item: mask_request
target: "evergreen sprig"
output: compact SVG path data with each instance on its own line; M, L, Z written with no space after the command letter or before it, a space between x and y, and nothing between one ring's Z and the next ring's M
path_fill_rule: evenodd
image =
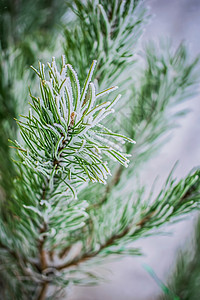
M40 79L41 98L37 98L30 94L33 102L31 106L37 116L33 116L30 109L28 116L24 116L25 121L17 121L23 139L27 147L24 148L15 141L15 147L19 149L20 154L23 159L23 163L45 176L49 182L50 189L52 190L55 180L60 183L64 182L69 189L75 194L73 183L77 184L80 182L90 180L94 182L104 182L110 172L106 162L102 162L102 155L107 156L127 167L128 160L126 154L123 154L120 145L126 141L133 142L135 141L120 134L114 133L103 126L99 123L108 115L114 112L113 107L120 97L120 94L112 101L107 101L99 105L95 105L96 99L110 93L118 87L113 87L96 94L94 84L90 82L96 62L93 61L83 88L81 91L77 75L71 65L65 63L64 56L61 72L58 72L54 58L49 68L49 75L50 79L46 80L44 68L43 64L39 63L39 72L35 70Z
M130 76L129 71L135 60L134 55L136 51L136 46L143 31L144 25L148 21L149 17L147 8L142 3L142 1L133 0L119 1L120 0L104 1L93 0L81 1L75 0L70 6L76 17L76 21L71 23L71 26L64 27L65 39L64 46L66 58L77 70L80 75L80 80L82 83L86 75L86 71L91 61L95 58L97 61L97 67L95 73L95 78L98 79L98 83L101 88L106 88L105 84L110 85L114 82L122 84ZM104 68L107 64L110 68Z
M162 225L169 221L171 222L175 221L189 212L195 209L199 209L200 199L200 174L199 170L193 171L184 178L178 181L173 177L173 169L172 171L167 179L165 184L156 198L152 201L150 194L148 198L145 202L144 200L144 205L141 209L141 215L142 217L138 224L141 226L143 232L148 231L154 228ZM141 233L139 229L139 236Z
M141 62L144 66L143 70L135 73L140 79L133 77L138 84L130 87L131 93L128 98L126 112L129 118L124 118L124 113L119 111L119 116L124 129L123 133L130 137L137 140L137 144L133 152L138 154L136 164L142 162L150 157L150 153L154 153L166 140L169 136L169 132L177 126L177 122L180 117L186 115L188 109L182 108L180 104L193 96L197 91L199 80L199 56L191 60L186 46L183 42L175 49L170 40L162 40L158 42L154 41L148 42L144 49L143 58ZM127 151L132 151L132 145L127 145Z

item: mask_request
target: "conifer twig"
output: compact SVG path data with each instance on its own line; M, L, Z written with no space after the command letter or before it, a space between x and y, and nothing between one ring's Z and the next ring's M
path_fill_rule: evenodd
M65 263L59 266L54 266L57 270L61 271L59 270L65 269L70 267L75 266L88 260L94 257L99 254L102 250L109 246L114 244L116 240L117 240L123 237L129 232L130 228L128 227L121 232L122 233L116 234L114 235L107 240L105 244L100 245L99 250L95 252L91 252L85 253L80 257L75 258L73 261Z

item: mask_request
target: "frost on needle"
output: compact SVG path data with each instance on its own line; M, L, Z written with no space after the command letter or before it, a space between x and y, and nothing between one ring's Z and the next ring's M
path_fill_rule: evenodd
M117 85L96 94L94 83L91 80L95 67L97 61L93 61L82 89L80 86L77 74L71 65L65 63L65 57L62 55L62 66L60 72L56 65L55 58L52 59L52 63L48 65L48 79L45 74L45 66L39 62L39 71L32 67L40 79L40 87L41 97L37 98L30 93L32 101L28 116L23 116L23 120L17 120L20 129L21 135L25 143L24 147L15 141L15 145L18 149L24 163L43 175L48 178L50 187L53 187L56 177L65 182L70 188L73 183L77 184L84 181L100 182L105 184L107 176L110 172L106 159L106 156L118 162L126 167L129 161L126 154L122 152L122 145L126 141L134 143L134 141L120 134L112 132L101 124L102 120L114 111L113 107L122 95L116 96L113 101L106 101L100 104L96 104L96 99L104 96L117 89Z

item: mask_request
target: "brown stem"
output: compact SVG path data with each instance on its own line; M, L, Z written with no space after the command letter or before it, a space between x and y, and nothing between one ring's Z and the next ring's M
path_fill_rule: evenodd
M108 194L112 188L112 187L117 185L118 184L123 171L123 167L121 166L120 166L113 177L112 181L107 185L104 196L102 197L98 203L95 203L91 205L86 209L87 211L91 209L97 208L104 204L107 200L108 196ZM68 252L70 248L68 245L67 247L63 249L59 255L59 258L63 258Z
M61 265L56 267L57 270L60 270L74 266L75 266L90 259L94 257L98 254L100 253L100 251L107 247L111 245L117 240L121 238L127 234L129 232L130 228L131 227L126 227L121 233L113 235L110 239L107 240L107 242L101 245L98 251L94 252L89 252L84 254L80 257L75 258L73 261L65 263L66 264Z
M151 218L155 213L155 211L153 211L149 213L144 217L137 223L136 222L136 226L138 226L143 227Z
M46 294L48 287L48 283L46 282L45 281L42 285L40 292L38 296L37 300L45 300L46 296Z
M41 240L40 239L38 247L40 259L41 271L42 271L47 267L46 256L46 251L44 249L45 239L46 241L46 236L43 236ZM47 229L47 224L45 223L44 222L43 226L40 231L40 234L45 233Z
M61 259L65 257L68 253L71 248L71 246L68 246L62 250L59 255L60 260Z
M117 240L123 237L127 234L128 234L131 228L131 226L127 226L122 232L114 235L109 238L106 243L102 244L97 252L90 252L83 254L80 258L80 256L76 258L72 261L56 267L57 270L61 270L67 268L79 265L79 264L84 262L94 257L100 253L101 251L107 247L111 246ZM140 227L139 231L144 225L145 227L146 222L148 222L153 215L154 215L155 211L153 212L152 212L136 224L136 226L140 226Z
M87 253L81 257L77 258L71 262L67 263L62 266L62 265L57 268L59 270L75 265L76 265L95 256L96 255L104 248L112 244L114 240L115 240L123 236L126 234L127 229L126 229L122 232L122 236L120 234L112 236L106 243L107 244L102 245L98 251L99 252ZM116 186L119 182L123 171L123 167L121 165L116 172L111 182L107 186L105 192L105 194L99 202L94 204L90 205L87 210L90 210L88 209L99 207L107 201L108 194L113 187L114 186ZM60 254L59 257L62 258L67 254L70 248L68 245Z

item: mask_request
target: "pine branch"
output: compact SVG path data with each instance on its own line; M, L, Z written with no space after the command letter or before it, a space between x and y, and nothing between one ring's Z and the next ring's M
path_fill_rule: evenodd
M132 209L136 206L136 202L140 205L137 209L143 211L138 221L137 217L131 220L127 220L128 214L126 217L122 216L117 221L118 223L113 228L114 233L105 242L100 244L98 250L85 252L71 260L70 260L63 264L56 266L58 265L51 266L58 270L62 270L68 268L75 267L78 265L96 257L101 254L102 250L108 251L108 253L113 254L118 253L108 249L114 245L118 245L119 249L120 249L121 245L125 246L127 244L131 243L132 241L147 235L152 234L152 230L161 226L167 222L171 222L176 221L178 217L182 216L190 211L199 207L200 201L200 185L199 170L189 175L184 179L180 180L177 184L173 178L171 173L164 187L159 194L157 198L153 201L153 205L149 208L149 198L145 201L141 201L140 194L138 201L133 203L132 204ZM105 210L100 209L99 216L106 212L107 218L110 219L113 225L113 214L109 209L109 204L105 204ZM110 224L101 224L99 220L95 220L99 227L94 230L106 233ZM129 212L125 208L122 213ZM132 211L129 216L133 216ZM125 219L127 225L124 224ZM120 254L124 254L122 250ZM112 215L108 216L110 212ZM130 199L129 201L129 207L130 205Z
M186 178L181 180L177 183L175 179L172 178L173 170L170 174L166 182L164 188L160 192L155 200L154 200L152 205L148 209L148 203L151 201L150 196L144 208L143 218L136 224L142 227L133 234L137 236L138 232L141 237L141 231L145 232L146 229L148 231L156 227L160 226L170 221L177 220L181 216L199 207L200 193L200 175L199 170L195 171L192 171Z
M173 128L177 126L177 121L179 117L183 116L187 113L187 109L182 109L180 104L197 93L200 70L199 69L199 57L197 57L191 62L189 58L189 54L185 45L181 43L175 51L170 41L162 40L158 43L150 41L145 48L144 61L146 66L144 70L141 74L140 83L138 88L132 88L132 93L127 104L128 118L126 112L125 116L121 115L120 122L124 127L124 133L137 140L137 144L134 149L134 153L137 158L136 164L142 162L158 149L166 140L166 134ZM130 154L132 150L131 144L127 149Z
M94 1L88 0L84 2L74 1L71 5L71 9L77 17L70 27L65 27L65 41L64 46L66 58L71 64L75 66L81 76L80 81L82 83L86 75L86 71L88 66L93 59L97 59L97 67L95 73L95 77L98 81L100 87L105 89L105 83L109 85L114 82L122 84L129 75L128 71L133 64L135 50L139 39L143 31L144 24L146 24L149 18L147 10L143 4L143 1L130 0L122 1Z
M182 300L189 299L194 300L199 298L199 290L198 286L200 270L200 261L199 257L200 253L199 249L200 245L200 236L199 232L200 228L200 222L199 216L195 226L195 230L194 235L191 239L185 246L184 248L178 251L176 262L172 269L172 273L169 275L168 284L170 290L177 295L178 299L184 299ZM162 295L158 298L163 300L170 298L166 295Z
M123 232L114 235L107 240L105 244L100 245L98 251L89 253L85 253L80 257L77 258L70 262L68 262L62 265L56 267L57 270L61 270L67 268L73 267L90 259L97 256L101 251L110 246L114 244L116 241L117 240L123 237L129 232L129 227L125 228Z
M24 116L25 121L17 120L25 144L20 145L17 141L13 142L14 148L18 150L19 159L16 163L20 171L15 187L16 194L12 196L17 199L17 203L10 202L11 208L18 212L17 216L20 220L20 224L15 229L17 234L15 242L19 243L17 238L28 239L30 244L28 251L33 256L33 260L39 258L39 265L30 262L32 272L39 272L34 280L39 280L41 288L37 299L44 299L46 294L49 280L47 271L49 267L48 256L55 256L57 252L64 249L63 244L69 234L75 230L84 226L84 222L89 217L86 212L87 202L76 199L76 190L80 189L82 182L95 181L104 182L110 172L107 165L103 160L106 155L126 166L128 162L126 155L121 152L120 143L125 141L134 142L120 134L116 134L98 124L104 117L113 112L113 106L119 97L115 98L112 102L105 102L100 105L94 106L96 97L103 96L104 92L95 94L94 84L90 83L95 62L93 62L81 93L77 75L70 65L66 65L63 56L62 72L58 72L54 58L49 68L50 81L45 80L44 65L39 64L39 71L35 70L41 81L40 85L42 98L37 98L30 94L33 101L32 107L35 112L34 116L30 110L29 116ZM21 273L30 276L27 272L27 261ZM32 232L27 233L25 228L31 226ZM85 102L85 97L89 88L89 98ZM116 89L114 86L105 92L107 93ZM6 239L12 237L11 231ZM59 246L53 251L55 244ZM8 225L12 227L12 222Z

